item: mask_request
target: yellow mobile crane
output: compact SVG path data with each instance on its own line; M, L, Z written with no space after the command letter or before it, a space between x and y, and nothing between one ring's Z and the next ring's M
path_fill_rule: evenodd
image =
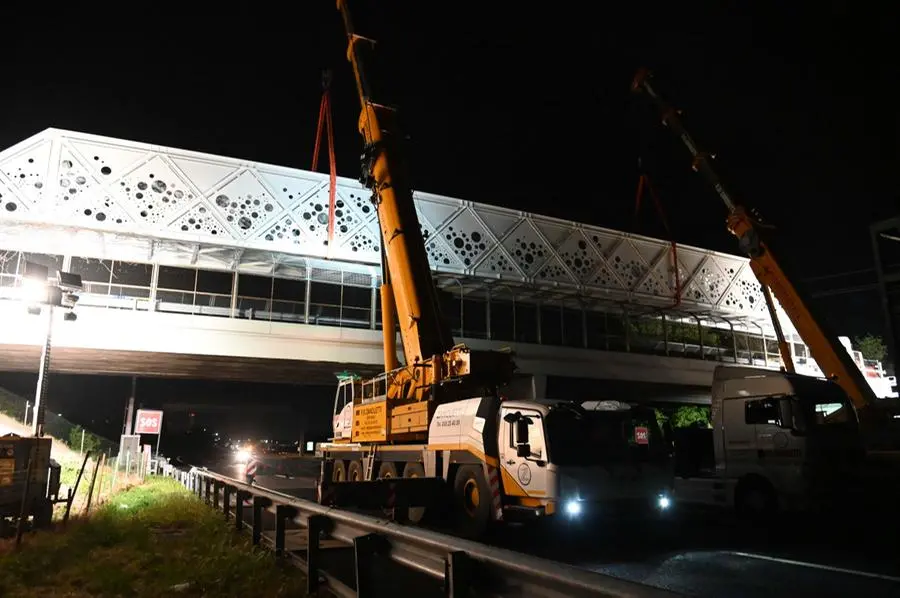
M400 167L400 143L393 126L393 109L375 102L366 76L363 54L375 42L355 34L346 2L338 0L337 5L341 13L348 40L347 57L352 66L361 107L358 128L364 140L362 183L371 190L381 234L383 284L380 289L386 375L380 388L374 383L375 396L383 394L387 399L378 410L366 409L368 425L356 431L352 440L379 442L394 440L399 433L406 438L427 429L427 417L416 417L438 404L502 385L509 381L514 367L511 354L491 351L473 351L463 345L455 345L448 326L441 314L409 183ZM409 426L390 426L393 411L398 411L420 423ZM398 323L406 363L398 365L395 330ZM359 418L360 407L353 416Z
M858 412L867 444L872 448L893 447L897 441L890 429L890 415L884 407L889 407L889 400L878 400L864 376L836 335L829 333L822 318L815 317L812 307L802 296L768 246L760 237L759 223L747 209L736 201L713 168L710 155L700 150L683 125L678 112L659 95L652 84L652 75L648 69L640 69L633 80L632 92L646 94L658 108L663 124L679 137L693 158L692 168L701 173L728 209L727 228L737 238L740 250L749 257L749 265L760 283L776 333L784 368L792 374L794 369L790 348L784 337L774 307L771 296L777 299L826 377L835 381L846 393Z
M653 510L666 509L669 479L663 466L649 467L639 479L614 480L591 438L599 417L616 418L620 414L589 414L580 405L532 400L506 400L499 391L511 379L515 366L509 352L471 350L454 342L440 310L409 183L400 167L400 140L395 130L393 110L374 101L362 57L374 42L355 33L345 0L337 0L348 40L347 57L352 66L361 107L358 129L364 140L361 182L371 190L381 234L383 284L381 288L385 373L369 380L344 375L336 391L332 441L320 445L323 459L317 494L321 504L370 508L391 508L394 516L419 521L432 506L441 505L437 512L451 517L455 528L464 535L477 536L491 523L516 518L534 521L561 511L572 518L590 510L589 501L595 497L643 500ZM394 326L399 327L405 363L398 365Z

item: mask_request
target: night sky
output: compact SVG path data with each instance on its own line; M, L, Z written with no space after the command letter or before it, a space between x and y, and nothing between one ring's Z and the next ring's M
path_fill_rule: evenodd
M778 3L759 2L503 3L486 10L484 2L352 2L358 33L379 39L375 77L384 91L376 100L401 106L404 130L410 137L413 186L426 191L660 237L666 234L648 203L635 219L634 204L639 157L656 185L678 242L734 253L737 245L724 228L725 208L691 169L688 154L659 124L654 111L628 91L635 69L646 65L656 73L656 88L683 111L686 125L701 146L718 155L718 166L733 194L777 226L779 245L800 267L797 280L871 267L868 224L897 213L896 172L900 123L896 102L898 67L894 30L898 11L887 3L816 2ZM4 36L1 147L52 126L301 168L310 168L323 68L332 68L338 173L355 178L361 141L355 129L358 112L340 19L332 0L305 1L283 8L243 6L240 10L168 14L150 12L111 23L108 19L6 29ZM821 300L840 331L854 335L882 330L876 294L838 294ZM816 291L861 283L858 275L851 283L837 277L817 282Z

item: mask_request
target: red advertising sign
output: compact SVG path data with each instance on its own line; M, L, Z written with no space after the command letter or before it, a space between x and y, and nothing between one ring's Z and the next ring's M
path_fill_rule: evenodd
M163 412L159 410L144 410L137 410L134 434L160 434Z
M649 431L647 427L639 426L635 426L634 432L635 442L638 444L645 445L649 444Z

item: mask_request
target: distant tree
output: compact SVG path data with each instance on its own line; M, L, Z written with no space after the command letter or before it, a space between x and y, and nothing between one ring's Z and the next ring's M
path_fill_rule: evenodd
M860 337L856 337L855 342L857 348L862 354L865 359L883 361L886 355L886 346L882 337L870 334Z
M84 451L94 451L99 450L101 443L100 438L93 434L84 430L81 426L76 425L71 428L69 435L68 444L71 449L76 451L80 451L82 447L82 432L84 432Z
M695 426L710 427L710 411L709 407L703 406L687 406L677 407L674 411L668 410L664 411L659 409L655 410L656 418L657 422L661 428L667 422L674 428L679 428Z
M703 427L709 427L710 421L710 409L705 406L681 406L675 412L672 418L672 426L678 428L687 427L699 425Z

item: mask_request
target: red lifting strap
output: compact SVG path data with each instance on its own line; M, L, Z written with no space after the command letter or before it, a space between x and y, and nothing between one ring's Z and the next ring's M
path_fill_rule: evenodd
M327 240L328 254L331 254L333 242L336 189L336 163L334 149L332 120L329 89L331 77L330 71L324 71L323 76L323 93L320 104L319 116L311 170L316 172L324 127L326 131L328 145L330 178L329 197L328 236Z
M642 173L639 177L635 205L635 220L640 210L641 201L645 184L650 194L656 208L657 213L663 225L670 240L672 261L675 279L674 302L670 309L678 307L682 300L682 291L679 265L677 255L677 247L672 234L662 205L648 176Z

